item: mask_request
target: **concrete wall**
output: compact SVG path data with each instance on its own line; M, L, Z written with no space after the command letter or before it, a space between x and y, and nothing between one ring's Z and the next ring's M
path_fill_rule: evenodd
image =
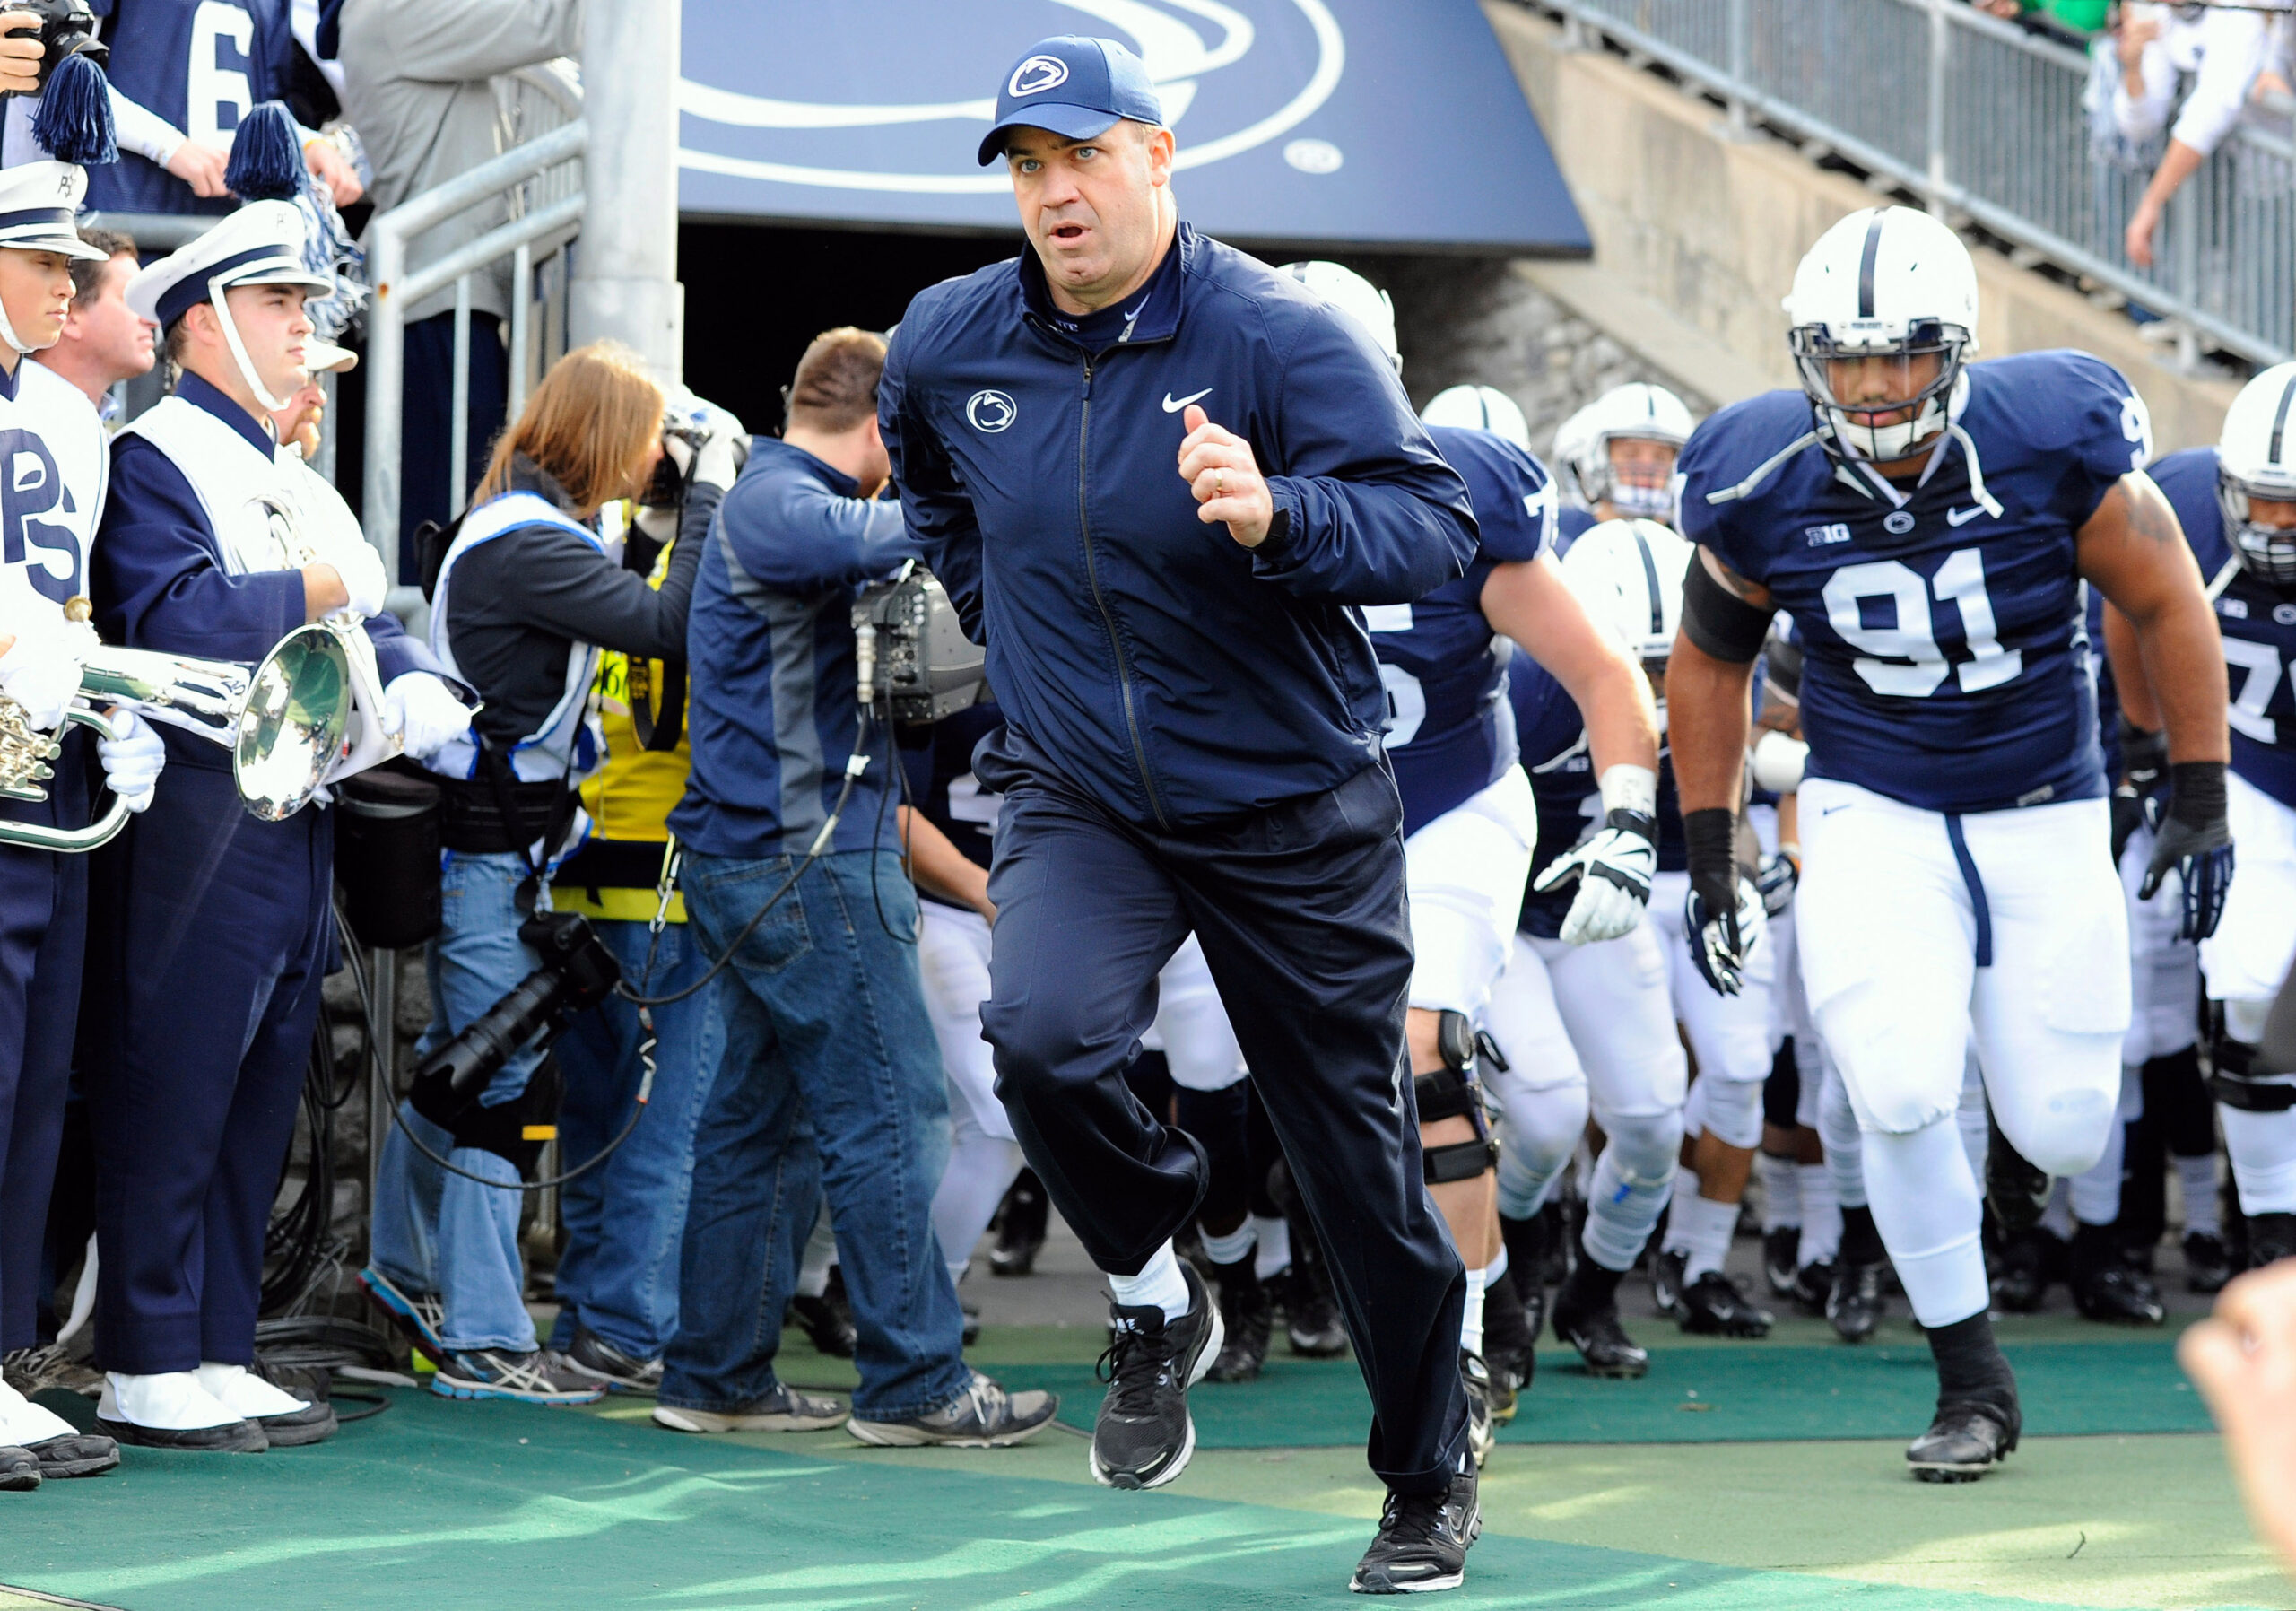
M1560 27L1507 0L1483 0L1485 12L1544 131L1596 244L1591 264L1518 263L1514 271L1619 339L1631 351L1704 396L1726 402L1760 388L1795 385L1780 305L1802 252L1835 219L1877 200L1858 180L1818 168L1791 145L1761 135L1736 142L1725 137L1718 109L1611 54L1562 49ZM1983 247L1977 248L1983 355L2073 345L2093 353L2122 369L2150 405L2161 451L2213 442L2237 383L2179 376L2162 365L2126 317L2094 306L2083 295Z

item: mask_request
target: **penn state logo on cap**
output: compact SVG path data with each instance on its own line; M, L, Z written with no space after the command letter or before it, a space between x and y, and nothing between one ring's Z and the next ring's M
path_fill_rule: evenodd
M0 170L0 246L23 250L54 252L82 260L105 261L108 254L80 240L74 218L87 183L83 170L74 164L43 160Z
M267 200L249 203L221 220L203 236L140 270L129 282L125 299L136 316L167 327L192 306L209 298L213 291L245 285L294 284L318 297L334 293L334 280L313 272L305 263L305 225L302 213L289 201Z
M1163 109L1144 63L1121 42L1065 34L1040 40L1022 56L1002 83L994 126L979 145L978 160L986 167L1004 154L1006 134L1016 126L1039 127L1070 140L1093 139L1124 119L1162 127Z

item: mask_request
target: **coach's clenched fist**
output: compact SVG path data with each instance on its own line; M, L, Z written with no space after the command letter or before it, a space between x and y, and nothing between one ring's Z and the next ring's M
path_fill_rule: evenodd
M1225 522L1233 539L1247 549L1257 548L1267 536L1274 516L1273 499L1247 440L1209 420L1202 405L1190 405L1182 415L1187 432L1179 447L1178 467L1199 504L1199 519L1206 523Z

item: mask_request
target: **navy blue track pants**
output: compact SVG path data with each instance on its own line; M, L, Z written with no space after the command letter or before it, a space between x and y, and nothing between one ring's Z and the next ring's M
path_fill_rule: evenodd
M34 1346L43 1242L71 1073L87 909L87 857L0 845L0 1351ZM69 738L45 802L0 805L0 818L47 826L79 827L87 821L86 771L93 760L83 736Z
M995 1049L998 1089L1030 1163L1100 1268L1131 1275L1193 1215L1208 1180L1203 1149L1140 1105L1123 1078L1156 1011L1156 974L1192 929L1199 940L1302 1198L1328 1252L1344 1319L1374 1405L1368 1461L1392 1489L1439 1491L1456 1470L1466 1428L1457 1349L1465 1285L1462 1264L1425 1189L1403 1035L1413 957L1405 902L1400 806L1391 774L1376 763L1337 788L1215 825L1168 834L1120 820L1060 776L1027 738L1009 727L985 742L974 766L984 788L1004 793L988 891L998 910L984 1034Z
M88 1013L82 1068L97 1163L99 1363L107 1370L140 1374L191 1370L202 1362L251 1363L265 1228L290 1141L331 954L332 814L311 806L281 823L263 823L243 810L230 772L200 765L170 733L170 761L152 806L94 860L87 990L102 1010Z

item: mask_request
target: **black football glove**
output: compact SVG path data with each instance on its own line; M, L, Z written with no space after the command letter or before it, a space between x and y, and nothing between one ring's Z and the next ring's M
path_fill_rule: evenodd
M2171 764L2169 798L2164 811L2147 811L2157 837L2137 897L2150 901L2173 868L2180 879L2183 911L2178 936L2195 942L2209 937L2216 928L2234 868L2234 851L2228 824L2224 762L2196 762Z
M2166 734L2138 728L2123 715L2118 726L2122 779L2111 795L2112 854L2117 866L2135 828L2145 822L2147 801L2155 799L2166 786L2169 765Z

